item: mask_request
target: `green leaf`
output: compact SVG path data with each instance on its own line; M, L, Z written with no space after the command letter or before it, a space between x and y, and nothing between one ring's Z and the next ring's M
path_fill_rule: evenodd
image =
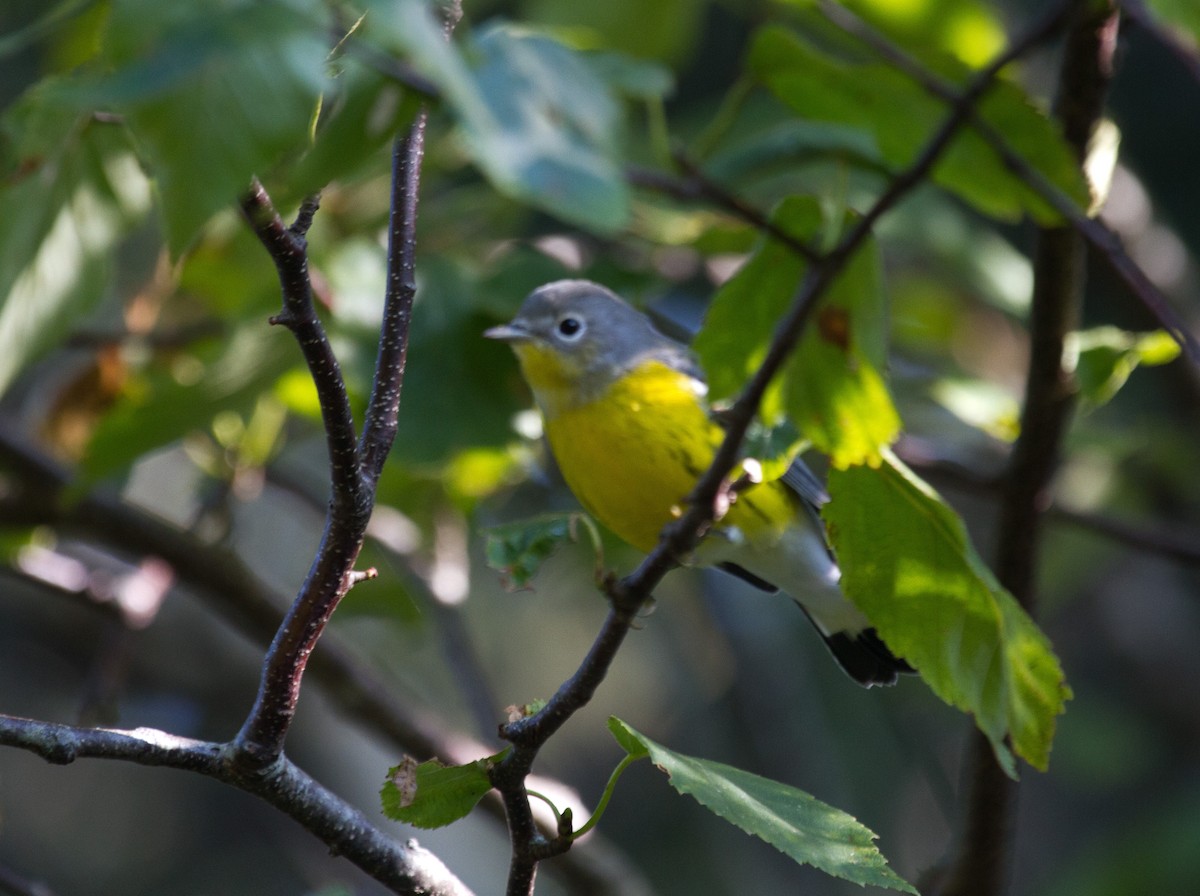
M829 874L862 885L872 885L916 894L916 890L891 870L873 842L877 836L851 816L795 788L721 763L677 754L646 737L618 719L611 718L608 726L621 745L632 756L648 754L652 762L669 776L671 785L680 793L687 794L725 820L772 845L798 863L811 865Z
M776 424L785 411L804 438L828 455L836 466L877 461L880 451L896 438L900 422L884 383L886 309L878 252L870 240L854 257L821 300L811 322L784 371L764 400L761 413L768 424ZM762 361L779 320L793 302L808 267L797 253L780 243L766 237L749 261L717 292L694 346L710 379L710 397L717 402L736 394ZM822 216L812 199L792 197L782 203L771 220L787 233L808 243L816 237Z
M491 788L488 772L492 765L504 757L506 751L464 765L447 766L436 760L419 763L407 756L396 766L390 769L381 791L382 808L385 815L391 819L425 829L442 827L466 816Z
M1105 404L1116 394L1139 365L1153 366L1168 363L1179 355L1179 345L1169 334L1162 330L1136 334L1110 325L1072 334L1070 346L1077 356L1075 375L1084 398L1090 403L1097 406Z
M735 183L742 179L763 177L764 172L780 168L793 171L799 164L821 158L849 161L863 168L878 168L882 159L873 137L861 129L837 123L791 119L773 123L769 126L747 134L739 134L737 140L723 145L708 162L706 169L719 183Z
M888 645L913 665L941 699L972 714L1010 776L1016 772L1004 741L1010 737L1013 750L1037 769L1046 769L1057 719L1071 693L1047 638L1014 599L996 580L970 543L961 519L939 496L889 452L878 469L861 466L831 471L828 486L832 499L822 510L841 569L844 592L864 611Z
M634 731L621 720L615 717L610 717L608 721L608 728L621 747L628 754L636 758L650 757L650 752L646 742L641 735Z
M170 249L179 255L200 228L216 211L232 206L255 174L264 176L288 154L298 154L308 144L311 122L326 81L325 65L328 52L328 18L320 3L292 0L233 5L215 0L180 5L150 3L145 0L118 0L113 7L106 54L111 73L78 84L70 95L79 105L119 111L136 137L158 185Z
M389 35L425 75L433 80L459 116L472 157L499 190L596 232L611 233L626 225L629 215L629 193L618 159L619 108L605 83L578 54L550 38L504 24L493 24L474 36L465 53L441 38L441 30L423 3L407 0L388 12Z
M804 119L844 124L859 128L872 138L884 160L896 170L909 164L948 115L948 106L889 65L842 58L782 27L772 26L760 30L751 50L749 66L754 75ZM933 171L933 180L983 212L1002 220L1016 221L1026 212L1045 225L1059 220L1058 214L1011 172L977 133L968 127L957 134ZM978 113L1015 151L1085 209L1091 201L1084 177L1057 129L1016 84L1000 80L979 102ZM963 63L947 58L940 60L939 71L963 83L972 73Z
M547 515L490 528L485 533L485 554L487 565L500 573L506 590L516 590L527 588L543 562L555 553L564 543L577 541L580 524L587 528L599 557L600 537L591 520L581 513L560 513Z
M631 56L626 53L608 50L590 52L582 57L591 70L613 88L630 97L647 101L664 99L674 88L674 79L671 70L661 65Z
M678 67L690 57L706 20L706 6L693 0L656 0L652 4L641 0L608 0L602 3L564 3L560 0L526 0L520 7L527 18L568 33L573 44L582 47L621 47L624 52L639 59L656 59Z
M497 389L498 375L510 365L508 348L480 335L495 319L479 307L482 288L462 266L431 259L422 266L422 279L413 315L401 413L393 456L421 464L443 463L456 453L473 446L504 446L512 440L512 416L521 409L513 392ZM358 374L365 390L373 374L378 336L377 316L368 326L356 326L355 335L367 368L349 371ZM455 407L455 414L445 414L445 407ZM444 363L449 356L457 359L455 364ZM346 265L353 274L356 265Z
M290 175L291 194L302 195L318 191L334 180L346 182L367 167L368 163L384 157L382 150L415 115L421 99L411 92L406 92L384 75L369 68L354 58L344 56L339 63L339 69L321 100L321 114L317 123L313 142Z

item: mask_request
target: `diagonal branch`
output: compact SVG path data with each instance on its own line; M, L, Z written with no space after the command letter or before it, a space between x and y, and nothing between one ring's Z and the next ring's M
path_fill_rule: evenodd
M392 194L389 223L388 261L385 300L373 387L366 414L364 429L358 451L362 476L372 483L377 481L396 434L401 388L406 363L409 325L416 289L415 266L415 236L420 170L423 154L427 113L421 109L405 137L396 142L393 154Z
M338 362L315 310L307 257L307 234L319 205L319 197L313 196L304 200L294 223L289 227L284 224L261 183L255 180L241 202L242 212L275 264L281 284L282 310L269 321L288 328L296 339L310 372L317 393L326 435L332 478L331 497L339 513L353 512L361 491L356 464L355 428L348 395Z
M1200 342L1168 299L1126 251L1118 235L1097 218L1091 216L1008 144L1003 135L972 111L971 126L1003 161L1005 165L1084 237L1091 247L1096 250L1130 291L1181 346L1194 364L1200 365ZM820 0L821 12L833 23L861 41L931 94L952 103L956 95L956 87L931 71L849 10L831 0Z
M666 526L657 545L636 570L621 580L610 579L606 587L612 607L588 654L575 672L537 714L502 726L501 733L514 747L491 772L492 782L504 798L513 845L507 896L526 896L531 893L539 861L570 849L569 834L550 840L537 833L523 784L542 745L580 708L588 702L603 679L638 614L662 578L693 550L714 518L718 496L728 487L728 478L737 461L745 437L771 380L781 369L800 338L816 304L871 233L876 222L915 187L922 183L991 85L1001 69L1054 31L1062 20L1062 7L1014 43L976 76L956 99L947 117L908 168L894 175L888 187L832 250L810 266L787 315L781 321L763 361L725 418L726 435L712 462L687 499L688 509L679 519Z
M374 503L376 484L395 437L415 287L415 237L420 169L424 148L426 113L421 109L407 132L394 143L387 282L376 369L361 442L357 442L341 375L313 307L304 238L317 207L315 199L305 203L295 225L285 230L260 184L256 183L242 204L247 217L278 267L285 309L274 321L288 326L295 332L321 397L333 479L329 510L320 545L303 587L269 649L255 703L236 740L244 761L261 769L279 757L299 699L300 684L306 663L336 606L358 579L353 572ZM454 3L443 13L447 37L461 15L461 8Z

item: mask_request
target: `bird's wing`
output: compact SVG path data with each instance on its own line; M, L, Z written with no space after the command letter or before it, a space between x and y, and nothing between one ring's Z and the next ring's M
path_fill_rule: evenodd
M782 482L808 505L818 508L829 502L830 497L821 481L801 459L795 458L788 469L781 478Z

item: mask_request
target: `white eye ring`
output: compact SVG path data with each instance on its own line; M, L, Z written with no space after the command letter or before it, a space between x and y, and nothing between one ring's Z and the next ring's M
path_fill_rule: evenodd
M586 325L583 319L575 315L567 314L558 320L555 329L557 336L563 341L571 343L579 341L586 331Z

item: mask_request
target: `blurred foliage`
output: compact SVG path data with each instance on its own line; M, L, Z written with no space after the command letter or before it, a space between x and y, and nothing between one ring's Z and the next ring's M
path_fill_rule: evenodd
M735 397L804 277L804 260L722 204L627 178L632 165L666 168L674 146L715 183L818 250L834 244L944 119L947 107L828 20L813 2L479 0L447 44L435 12L416 0L9 1L0 10L0 426L75 470L75 492L110 493L246 560L284 607L310 562L328 495L323 441L311 381L287 333L266 323L279 306L276 273L235 210L238 196L257 175L286 214L316 189L322 204L309 240L314 287L357 411L368 394L384 283L390 140L434 88L418 236L418 281L400 428L363 559L381 574L353 591L332 626L405 702L492 746L505 703L533 704L573 671L602 618L593 547L569 544L575 507L540 450L528 395L507 351L478 334L510 316L530 288L560 276L604 282L684 332L705 319L696 344L718 399ZM1176 893L1199 889L1198 709L1179 684L1200 676L1196 569L1089 530L1052 526L1042 552L1042 623L1051 643L997 590L985 565L994 526L994 497L980 488L1007 455L1028 354L1031 224L1056 217L971 131L963 131L925 186L888 215L834 286L763 410L780 457L811 444L832 457L835 533L850 587L906 647L933 687L1039 768L1058 729L1049 775L1023 775L1014 893L1117 892L1140 879ZM867 821L899 876L914 881L950 846L962 722L917 681L866 694L844 681L793 609L713 576L675 572L590 709L551 742L543 768L596 799L619 755L602 729L613 713L659 740L798 787ZM26 515L2 519L6 564L0 598L0 711L227 738L248 708L263 647L235 637L203 602L204 585L112 547L110 531L30 529ZM67 892L379 892L347 866L313 856L312 841L266 811L245 816L237 796L139 769L81 766L69 773L0 751L0 862ZM1060 507L1130 521L1161 541L1200 529L1195 377L1101 264L1092 264L1077 354L1082 403L1054 495ZM1195 222L1178 212L1200 202L1191 149L1200 143L1200 86L1163 65L1154 40L1135 33L1120 64L1111 112L1125 152L1106 212L1148 274L1181 304L1197 293ZM661 796L630 769L601 825L663 892L737 893L750 875L761 892L856 892ZM857 0L845 4L949 83L964 85L1032 11L1029 4L947 0ZM1082 205L1088 189L1044 111L1053 93L1050 61L1041 52L1008 68L979 111L1023 157ZM305 703L288 752L374 813L380 776L402 749L370 742L331 715L332 699ZM472 817L421 839L482 892L493 891L507 855L501 832ZM902 585L945 600L946 625L871 608L883 560L908 557ZM902 421L906 458L963 467L978 475L938 483L949 504L936 503L883 458ZM1153 15L1195 39L1194 3L1152 0ZM637 558L603 534L605 564L623 571ZM0 462L0 502L23 487L8 458ZM1060 658L1076 698L1058 720ZM483 670L492 719L471 715L482 688L470 667ZM970 630L954 632L954 599L973 607ZM138 631L123 624L132 606L151 607ZM528 590L510 595L488 561ZM1010 666L978 666L998 644ZM1147 853L1164 860L1143 877Z

